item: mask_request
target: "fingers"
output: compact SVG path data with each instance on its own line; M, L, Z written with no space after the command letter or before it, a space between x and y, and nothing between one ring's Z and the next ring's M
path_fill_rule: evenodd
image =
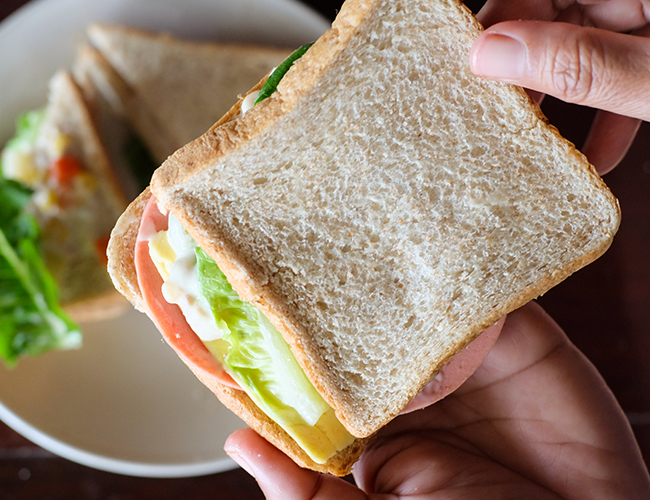
M587 26L591 26L619 32L629 32L645 25L650 21L650 3L646 0L543 0L516 2L509 0L487 0L477 16L480 22L486 27L505 21L514 20L559 21Z
M257 480L260 487L268 500L315 500L336 499L367 500L367 496L353 485L339 478L300 468L292 460L261 437L251 429L246 428L234 432L227 440L225 446L226 453Z
M513 2L510 0L487 0L477 15L477 19L486 27L488 27L499 22L514 20L534 20L549 21L554 20L558 12L552 0L545 0L534 2Z
M408 413L428 406L442 399L462 385L475 371L487 356L497 340L505 321L505 315L494 325L487 329L461 352L457 354L447 363L433 380L403 409L401 413Z
M599 174L603 175L610 171L623 159L633 142L641 123L641 120L603 111L598 111L582 150L589 160L595 167Z
M645 25L650 19L650 4L645 0L615 0L617 1L606 0L594 4L582 9L589 22L589 24L599 28L620 32L628 32Z
M549 465L537 473L538 484L549 485L556 481L558 473L572 467L582 471L584 477L601 478L593 487L602 493L603 484L609 482L622 498L646 498L648 493L648 474L626 417L605 381L588 359L573 345L558 325L534 302L509 315L498 344L481 368L483 373L476 372L488 391L501 391L493 414L505 419L519 420L523 425L516 432L523 432L520 446L529 447L529 457L537 456L536 462L513 462L509 454L497 455L501 462L530 471L537 469L540 461ZM594 498L595 490L587 491L574 482L561 484L562 488L556 490L562 498ZM572 453L578 462L557 451L568 443L574 450L582 447L583 453ZM643 491L645 496L631 494L632 491ZM540 427L536 427L539 422L546 422ZM491 440L486 436L488 448Z
M491 27L478 37L470 51L470 65L475 74L486 78L512 83L568 101L644 120L650 120L650 97L647 91L650 85L650 39L561 23L551 23L527 21L501 23Z

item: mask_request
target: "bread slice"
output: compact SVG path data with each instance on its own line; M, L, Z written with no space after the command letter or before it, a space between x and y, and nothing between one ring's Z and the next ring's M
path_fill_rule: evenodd
M161 209L171 211L220 267L241 297L260 308L284 336L304 371L352 435L365 439L391 420L451 358L499 318L541 294L607 251L621 219L617 201L584 157L552 127L522 89L476 78L468 67L468 52L481 27L469 11L457 0L347 0L333 25L287 73L277 92L241 117L239 103L204 135L176 152L156 171L150 187ZM115 229L109 249L111 273L119 288L135 303L143 307L131 263L141 198L125 213ZM262 433L276 444L277 438L268 430Z
M93 112L99 133L103 140L110 160L119 176L126 195L130 201L135 199L142 190L142 186L147 185L153 171L160 164L151 158L147 161L141 162L129 157L129 149L135 145L143 145L140 135L136 133L126 109L137 109L139 100L99 51L90 45L84 44L79 47L72 69L73 74ZM173 142L162 133L149 135L150 150L168 150L174 147ZM146 130L156 130L155 123L140 122L140 127ZM151 118L145 113L137 115L145 118Z
M239 94L245 92L289 54L289 50L255 46L181 40L166 34L150 32L122 26L96 24L89 27L87 36L112 67L112 71L100 66L109 76L105 79L113 88L111 92L118 98L112 100L128 117L155 157L161 162L177 149L204 133L232 106ZM100 89L108 90L104 84Z
M458 1L400 0L390 2L348 0L333 26L283 79L278 92L241 118L217 127L170 158L155 174L150 186L160 205L177 216L203 249L215 259L242 297L263 309L286 338L303 368L345 425L355 436L368 436L392 419L450 358L503 315L533 299L606 251L619 224L619 205L581 153L559 135L521 89L477 79L468 68L468 51L481 26Z
M47 193L58 198L58 208L42 209L43 204L33 203L35 215L41 225L44 259L59 288L61 303L76 321L86 321L104 319L123 312L129 304L115 290L106 270L106 260L101 247L102 241L107 239L114 224L127 203L120 184L113 170L80 89L68 72L60 71L50 81L48 102L35 145L34 157L45 169L56 156L73 156L79 160L84 170L82 175L72 181L83 183L84 196L74 202L67 199L66 188L41 189L41 193Z

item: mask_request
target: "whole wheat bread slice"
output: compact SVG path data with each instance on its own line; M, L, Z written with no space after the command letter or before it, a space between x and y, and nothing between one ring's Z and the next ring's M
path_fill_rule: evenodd
M162 210L170 210L221 268L242 298L258 306L282 333L305 372L348 429L357 437L370 436L393 418L450 359L497 319L541 294L605 252L619 226L619 204L584 157L552 127L522 89L477 79L468 68L468 51L481 28L468 10L456 0L347 0L332 27L284 77L277 92L241 117L238 104L204 135L173 154L155 174L150 187ZM148 191L124 215L111 238L111 273L119 288L136 304L143 307L132 265L118 263L131 261L139 210Z
M133 140L140 140L127 114L127 109L137 109L138 101L133 93L100 52L93 47L85 44L79 47L72 69L72 73L93 113L98 131L104 142L108 156L129 200L135 199L142 189L134 168L133 162L128 161L126 152ZM161 133L150 135L150 150L168 150L174 147L172 141ZM155 124L140 123L140 127L150 130L156 130ZM144 113L136 114L146 119L149 115ZM137 166L141 171L144 167Z
M104 80L113 86L112 92L123 101L121 105L116 102L116 108L125 112L136 130L148 145L153 155L161 162L177 149L204 133L232 106L238 95L245 92L289 54L290 50L247 45L182 40L167 34L151 32L123 26L94 24L88 28L88 36L91 42L112 67L112 71L99 65L93 71L105 70Z

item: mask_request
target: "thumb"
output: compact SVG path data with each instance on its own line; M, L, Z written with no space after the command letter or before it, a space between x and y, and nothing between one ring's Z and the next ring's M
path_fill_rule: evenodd
M234 432L227 440L224 447L227 454L256 479L267 500L337 500L341 499L360 500L367 500L367 496L355 486L339 478L299 467L287 456L249 428L245 428Z
M479 76L511 83L554 96L559 99L650 121L650 39L638 36L621 34L599 29L581 27L569 24L528 21L509 21L492 26L477 38L470 52L470 65L473 72Z

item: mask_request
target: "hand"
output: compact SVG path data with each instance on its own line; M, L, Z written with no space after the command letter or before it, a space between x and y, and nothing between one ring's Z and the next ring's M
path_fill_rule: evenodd
M508 0L488 0L478 16L480 21L489 28L476 40L470 55L470 66L478 76L516 84L543 94L549 94L563 100L604 110L598 113L582 150L601 174L611 170L623 157L634 139L641 120L650 120L650 39L643 36L650 34L650 3L646 0L549 0L513 2ZM528 21L509 21L513 19L522 19Z
M443 498L447 500L511 498L560 499L650 499L650 480L628 422L615 399L594 367L570 342L562 331L538 305L531 303L508 316L500 336L484 362L458 390L432 406L398 417L381 431L355 466L354 475L358 488L340 479L301 469L288 458L249 429L236 431L226 443L226 451L256 478L268 499L427 499Z

